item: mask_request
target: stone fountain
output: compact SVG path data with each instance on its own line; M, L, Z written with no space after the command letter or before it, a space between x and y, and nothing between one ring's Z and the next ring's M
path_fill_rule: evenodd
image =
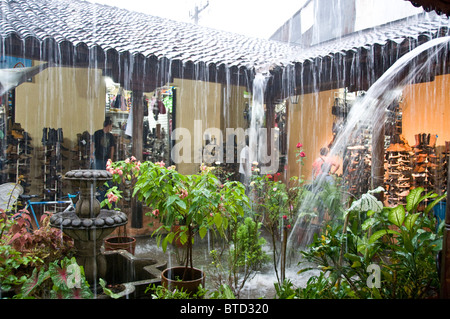
M56 213L50 218L50 224L52 227L59 228L74 240L74 246L76 250L75 256L78 264L84 267L85 275L87 280L92 287L98 287L97 282L98 278L105 278L107 269L106 258L101 252L101 248L104 239L118 227L126 224L128 220L126 213L115 210L100 209L100 203L95 196L97 187L102 185L106 182L112 180L112 174L105 170L101 170L81 169L82 170L73 170L66 173L64 178L72 183L73 187L79 188L79 198L76 204L76 208L69 211Z

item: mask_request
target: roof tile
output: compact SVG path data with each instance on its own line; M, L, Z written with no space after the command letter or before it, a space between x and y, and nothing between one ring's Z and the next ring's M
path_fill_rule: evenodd
M255 68L265 65L283 65L295 62L303 62L317 57L340 54L360 48L377 44L383 45L390 41L400 43L407 37L417 38L421 34L436 34L442 26L448 27L448 18L430 14L355 33L348 36L308 48L303 48L275 41L253 38L242 35L171 20L80 0L0 0L0 36L4 38L14 33L21 38L32 36L41 41L51 37L58 43L69 40L75 46L83 43L89 47L98 46L105 51L112 49L121 52L140 53L147 57L151 56L177 59L183 62L191 61L219 64L223 63L240 67Z

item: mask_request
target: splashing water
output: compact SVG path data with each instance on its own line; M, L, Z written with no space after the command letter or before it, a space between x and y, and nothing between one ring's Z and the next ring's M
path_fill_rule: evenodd
M390 105L397 99L405 86L413 83L415 79L424 74L430 74L432 62L435 62L439 54L443 51L448 53L448 43L450 43L450 36L437 38L419 46L403 56L399 59L374 83L363 97L355 102L348 115L346 124L336 137L335 141L329 152L330 156L342 155L352 137L357 136L362 134L362 130L369 126L374 130L384 125L384 114L386 107ZM304 247L311 239L314 232L313 225L303 217L302 212L306 212L311 209L310 203L318 194L320 187L313 187L310 195L307 196L299 209L299 216L296 221L288 240L288 245L287 249L290 263L298 261L292 258L297 255L294 250L300 246ZM306 227L308 230L305 236L299 240L298 233L300 227ZM423 54L427 55L424 63L412 63ZM323 177L319 177L315 184L320 185L324 182ZM409 72L404 69L413 64ZM373 139L372 144L374 145L378 142ZM372 171L372 180L376 177Z
M48 62L43 64L31 67L15 68L4 69L0 69L0 95L4 94L10 90L13 89L42 71L48 67Z
M266 142L265 135L259 133L264 124L264 92L267 80L267 77L261 73L257 73L254 79L253 86L253 91L251 113L251 117L249 135L249 159L250 163L256 162L260 163L262 159L262 147Z

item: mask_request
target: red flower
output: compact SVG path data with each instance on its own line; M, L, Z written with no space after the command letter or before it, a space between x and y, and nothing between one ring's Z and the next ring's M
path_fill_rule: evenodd
M306 155L303 151L299 153L299 156L302 157L306 157Z
M299 148L301 148L303 145L299 142L296 147Z
M283 215L282 218L286 220L287 219L287 215Z
M290 223L289 225L286 226L289 230L291 227Z

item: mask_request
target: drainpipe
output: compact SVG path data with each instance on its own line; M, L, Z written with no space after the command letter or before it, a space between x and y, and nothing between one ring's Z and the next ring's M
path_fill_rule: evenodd
M143 159L143 120L144 114L143 95L143 91L139 90L133 89L132 94L132 109L133 122L132 133L132 153L136 158L137 160L142 161ZM142 202L138 201L136 197L131 197L131 228L143 228L143 219Z

